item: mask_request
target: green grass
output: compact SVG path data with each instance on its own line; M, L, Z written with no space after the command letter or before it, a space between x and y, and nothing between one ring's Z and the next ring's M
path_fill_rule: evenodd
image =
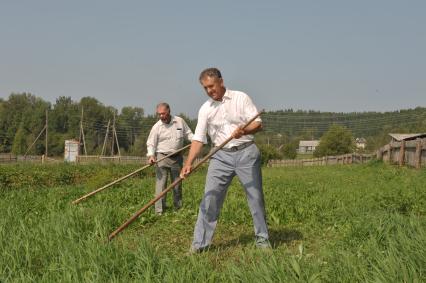
M0 192L0 282L26 282L33 281L56 282L221 282L426 282L426 172L387 166L380 163L372 163L365 165L320 167L264 168L264 186L271 240L274 248L270 253L256 250L253 245L253 230L251 218L242 189L236 178L231 186L221 214L212 249L199 255L185 256L192 239L193 228L203 191L205 170L194 174L184 184L184 208L177 212L170 208L161 218L149 210L110 243L106 241L108 234L153 197L154 181L151 170L140 178L135 178L99 194L75 206L70 202L104 182L135 168L129 167L87 167L88 174L62 185L43 182L41 188L35 185L3 186ZM34 172L50 176L65 171L74 176L74 171L85 172L79 167L32 167L28 170L11 166L0 170L1 176L18 170L39 179Z

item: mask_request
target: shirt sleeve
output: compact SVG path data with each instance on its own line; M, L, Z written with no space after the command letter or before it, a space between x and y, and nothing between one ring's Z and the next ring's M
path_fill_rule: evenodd
M205 112L207 111L203 111L204 107L201 107L198 114L198 118L197 125L195 130L195 134L193 135L192 140L194 140L204 143L202 144L207 144L207 136L206 138L208 122L207 114Z
M183 119L182 118L183 131L185 136L188 141L192 141L193 135L193 133L189 126L187 124L185 120Z
M254 104L252 100L249 96L245 94L244 99L244 110L246 121L248 121L259 113L259 112ZM257 122L259 122L261 123L262 121L260 117L258 117L254 120Z
M151 130L147 140L147 156L154 156L155 154L157 144L158 140L157 137L158 129L159 128L154 125Z

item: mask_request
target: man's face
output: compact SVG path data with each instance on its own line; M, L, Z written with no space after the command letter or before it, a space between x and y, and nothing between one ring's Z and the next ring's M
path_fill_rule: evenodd
M157 109L157 114L162 122L167 123L169 123L171 119L170 112L170 111L167 107L163 106L159 106Z
M222 101L222 99L224 95L226 90L223 83L223 79L221 78L211 77L207 76L202 79L201 78L201 83L207 94L210 97L214 100L218 101Z

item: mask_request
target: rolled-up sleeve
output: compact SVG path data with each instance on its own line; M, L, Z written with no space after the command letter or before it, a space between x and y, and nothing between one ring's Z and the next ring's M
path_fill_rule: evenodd
M147 156L154 156L155 154L157 143L157 132L158 128L154 125L151 130L147 140Z
M245 95L244 98L244 110L246 121L248 121L259 113L251 98L247 95ZM257 122L263 123L260 117L258 117L254 120Z
M189 126L187 125L186 121L182 119L182 123L184 134L186 138L188 141L192 141L193 135L193 133Z
M204 110L203 107L201 107L198 114L198 118L197 125L195 130L195 134L193 135L192 140L194 140L204 143L202 144L207 144L207 133L208 119L207 115Z

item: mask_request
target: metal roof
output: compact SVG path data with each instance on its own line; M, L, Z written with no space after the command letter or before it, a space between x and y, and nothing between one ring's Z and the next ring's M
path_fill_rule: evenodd
M411 140L417 138L421 138L426 137L426 133L416 133L402 134L390 133L389 136L390 136L397 141L407 140Z

